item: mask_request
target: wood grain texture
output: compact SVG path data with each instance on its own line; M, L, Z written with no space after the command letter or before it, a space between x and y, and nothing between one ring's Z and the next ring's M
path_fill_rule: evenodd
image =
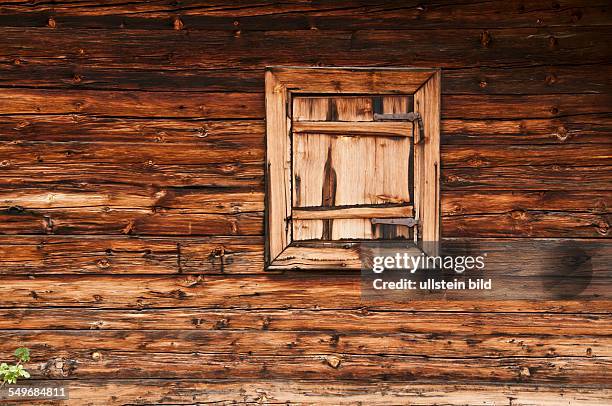
M587 406L598 406L605 403L612 395L609 389L601 387L584 387L565 385L563 387L536 385L526 383L501 385L497 384L421 384L410 381L402 382L337 381L332 383L328 380L320 381L256 380L237 380L221 382L193 379L176 380L156 379L118 380L114 379L76 380L66 379L65 383L70 386L71 399L78 404L86 404L116 406L138 402L176 404L195 406L204 403L254 403L278 404L295 403L309 405L350 405L362 402L371 405L388 405L399 400L403 402L422 403L424 398L434 404L443 404L453 406L463 406L475 398L491 404L502 404L510 398L521 404L535 404L543 406L569 406L577 403ZM34 380L41 385L53 384L54 380Z
M350 272L264 271L265 67L275 65L441 68L441 226L446 245L468 245L489 252L487 266L497 275L528 278L558 269L556 263L575 260L570 252L542 256L541 243L581 246L590 258L596 287L609 294L610 208L612 108L610 7L608 1L402 1L185 1L32 2L9 0L0 5L0 337L0 360L8 361L14 340L33 348L35 383L69 385L72 405L95 405L240 403L285 404L439 404L604 405L610 400L611 302L566 300L526 301L423 301L365 304L360 300L358 276ZM353 91L385 87L373 74L351 84ZM501 246L522 246L511 259ZM327 78L322 84L340 89ZM388 103L394 111L405 107Z

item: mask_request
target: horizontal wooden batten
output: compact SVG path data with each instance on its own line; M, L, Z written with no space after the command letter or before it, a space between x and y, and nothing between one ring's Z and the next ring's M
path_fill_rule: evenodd
M384 207L373 205L368 206L346 207L294 207L292 210L292 219L303 220L332 219L348 219L352 218L367 219L379 217L379 218L402 217L413 217L413 206Z
M341 136L382 136L413 137L413 124L410 122L329 122L317 121L294 121L292 125L292 132L295 134L321 134Z

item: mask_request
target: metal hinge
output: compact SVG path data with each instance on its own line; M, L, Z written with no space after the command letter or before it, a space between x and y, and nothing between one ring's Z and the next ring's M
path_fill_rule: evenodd
M421 116L419 112L410 112L408 113L396 113L386 114L374 113L374 121L408 121L412 122L417 121L419 129L419 138L416 144L423 142L424 138L424 130L423 121Z
M371 221L372 224L379 224L400 225L409 227L413 227L418 224L418 220L414 218L410 217L404 218L372 218Z

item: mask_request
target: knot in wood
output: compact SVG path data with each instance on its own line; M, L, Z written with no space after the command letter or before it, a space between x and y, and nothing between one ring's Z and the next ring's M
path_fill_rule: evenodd
M487 31L483 31L480 35L480 42L483 47L488 48L491 43L492 39L492 38L491 34Z
M530 369L527 367L521 367L519 371L519 377L530 377L531 375Z
M180 18L179 17L175 17L173 22L173 26L174 30L181 30L184 28L184 24Z
M56 21L53 17L50 17L47 22L47 26L50 28L54 29L57 26Z
M569 139L570 135L568 131L564 126L559 126L561 127L558 127L556 132L555 135L558 140L563 142Z
M327 356L326 355L325 359L328 365L335 369L336 369L339 367L341 363L341 359L339 357L331 355Z
M545 81L547 84L548 85L552 85L556 83L557 83L558 79L556 75L554 73L550 73L546 75Z

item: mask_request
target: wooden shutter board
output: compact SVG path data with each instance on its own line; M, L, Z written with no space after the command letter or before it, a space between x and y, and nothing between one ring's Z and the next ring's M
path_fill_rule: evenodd
M378 204L386 203L389 199L397 201L409 201L408 174L407 160L400 157L409 154L410 143L404 136L390 140L377 138L353 140L347 137L333 138L326 134L307 133L293 138L294 194L295 206L315 206L323 201L322 185L326 184L326 171L321 172L318 168L334 167L334 174L341 177L337 188L333 205ZM373 118L372 96L366 97L296 97L293 102L294 124L299 120L340 120L346 125L350 125L349 120L361 120L354 128L358 128L363 124L363 120L369 120L373 124L387 124L372 122ZM368 219L304 220L293 218L294 240L361 238L369 239L382 237L379 230L383 228L395 229L404 227L381 225L374 227ZM387 96L387 112L405 112L409 103L408 97ZM390 167L399 164L402 170L398 172L397 167L378 172L378 178L372 173L362 175L363 168ZM398 123L405 128L411 128L411 123ZM332 155L321 153L332 150ZM408 230L403 230L403 236L407 236Z

